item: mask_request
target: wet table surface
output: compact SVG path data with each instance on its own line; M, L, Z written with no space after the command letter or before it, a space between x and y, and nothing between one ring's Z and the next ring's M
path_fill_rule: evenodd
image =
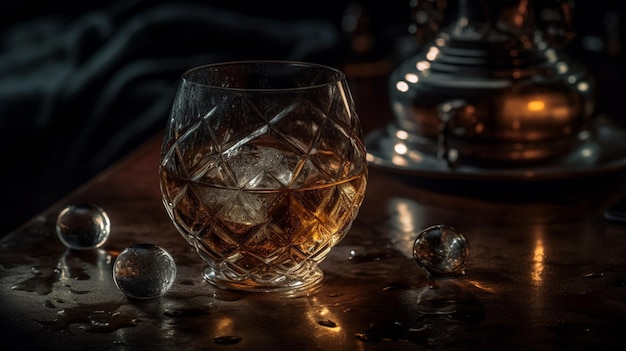
M420 179L371 166L366 198L350 232L320 265L325 273L324 284L313 294L296 298L277 297L270 294L245 294L216 290L202 279L203 262L172 225L162 205L157 172L160 144L159 135L30 221L3 237L0 242L0 310L4 344L25 349L87 350L353 350L532 349L536 350L601 348L626 342L626 225L604 220L603 210L623 193L626 178L623 171L535 182ZM114 284L111 266L121 250L136 243L154 243L171 252L179 268L174 286L163 297L149 300L129 300ZM420 230L435 224L451 225L466 235L471 247L465 275L454 279L431 280L412 258L412 245ZM65 205L91 202L105 208L111 220L111 236L103 248L85 251L68 250L59 240L55 231L56 216ZM365 130L378 123L375 110L362 108Z

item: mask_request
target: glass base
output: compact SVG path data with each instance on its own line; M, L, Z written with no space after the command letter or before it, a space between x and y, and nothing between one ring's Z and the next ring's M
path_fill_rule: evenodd
M210 267L206 267L203 273L203 278L212 285L220 289L243 292L259 293L271 293L288 297L293 297L309 295L316 291L322 285L324 274L320 268L316 267L302 277L286 276L281 280L261 280L249 278L237 279L231 279Z

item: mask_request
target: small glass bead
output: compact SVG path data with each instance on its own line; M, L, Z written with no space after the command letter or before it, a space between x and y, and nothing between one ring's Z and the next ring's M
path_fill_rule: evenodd
M66 247L73 249L84 250L97 248L103 245L108 239L110 232L110 221L106 212L98 206L91 204L78 204L67 206L61 210L57 218L56 227L56 231L59 238Z
M129 297L139 299L149 299L159 297L165 294L172 286L176 277L177 271L176 263L171 255L165 250L157 245L143 243L145 244L135 244L123 250L116 259L113 268L113 277L116 285L123 293Z
M413 247L413 256L417 263L433 277L451 277L465 274L464 270L470 252L469 243L465 236L452 227L444 225L435 225L427 228L420 232L415 240Z

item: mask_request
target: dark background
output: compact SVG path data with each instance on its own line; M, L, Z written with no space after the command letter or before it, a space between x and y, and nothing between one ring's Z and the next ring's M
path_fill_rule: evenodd
M2 161L1 183L4 209L0 222L0 236L32 217L163 128L181 72L191 67L218 61L248 59L287 59L317 62L345 69L352 74L351 63L372 63L364 74L384 76L388 67L419 48L406 30L411 22L409 1L374 1L276 2L281 6L273 6L271 1L151 1L131 0L75 2L69 1L42 2L29 0L4 0L0 6L0 147ZM624 47L624 0L609 1L577 1L575 16L575 38L566 49L592 71L598 82L597 113L607 113L623 121Z

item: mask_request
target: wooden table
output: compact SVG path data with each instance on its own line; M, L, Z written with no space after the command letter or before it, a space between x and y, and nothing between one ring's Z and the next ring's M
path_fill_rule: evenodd
M371 166L366 199L350 232L321 265L326 274L323 286L311 297L281 298L264 294L241 294L216 290L201 278L203 263L170 222L161 202L157 170L160 147L160 134L132 153L0 241L0 310L5 349L106 350L349 350L482 349L503 350L602 349L626 340L626 226L605 220L602 215L608 204L624 194L625 172L613 172L541 182L444 181L403 176ZM142 242L155 243L169 251L179 265L175 286L161 298L140 301L127 299L116 287L112 278L112 264L119 252L130 245ZM412 245L419 230L434 224L449 224L464 233L470 242L471 252L464 277L431 282L412 258ZM102 249L80 252L66 249L57 237L54 228L57 214L66 204L95 202L107 211L112 223L111 237ZM375 95L375 85L361 84L354 90L366 132L385 123L389 116L387 101L364 98Z

